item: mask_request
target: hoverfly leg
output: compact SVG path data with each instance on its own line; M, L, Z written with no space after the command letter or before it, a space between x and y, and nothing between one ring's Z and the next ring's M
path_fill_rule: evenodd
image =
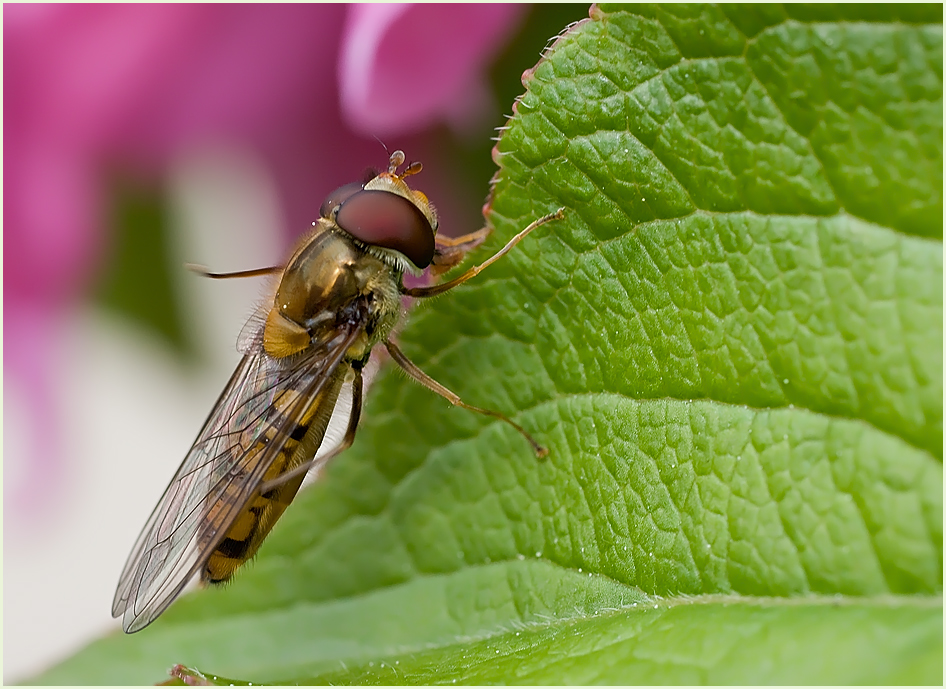
M263 495L272 490L307 472L317 463L322 464L327 462L350 447L354 441L362 407L363 387L363 380L361 370L353 369L355 374L352 383L352 401L351 414L346 432L340 444L327 455L317 456L270 481L261 484L257 490L259 494Z
M491 232L489 227L459 237L453 238L439 235L435 237L436 251L430 267L432 275L438 276L448 271L460 263L468 253L484 242Z
M491 228L485 227L476 231L457 237L450 237L438 235L435 238L435 243L441 247L447 248L464 247L468 245L477 246L488 237L491 232Z
M506 416L498 412L477 407L463 402L461 398L425 373L405 356L397 346L388 340L383 343L394 360L413 380L446 399L452 404L474 412L495 418L512 426L529 442L538 458L543 458L548 455L548 450L539 444L526 430Z
M464 283L477 275L490 265L506 254L531 232L535 229L553 220L564 218L564 208L560 208L555 212L538 219L516 235L499 251L480 265L472 267L456 279L440 284L426 287L410 288L403 288L401 293L408 296L420 298L436 296Z
M185 268L203 277L218 279L223 279L253 277L275 274L280 273L284 270L285 266L273 266L262 268L224 273L218 273L210 272L208 268L201 265L187 263Z

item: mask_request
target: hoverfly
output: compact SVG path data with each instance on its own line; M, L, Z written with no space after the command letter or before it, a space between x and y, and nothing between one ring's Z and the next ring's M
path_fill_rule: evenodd
M403 273L420 274L426 267L443 270L460 262L465 252L486 238L485 229L456 239L438 238L436 212L423 193L409 188L404 179L421 171L420 163L412 163L397 174L405 159L402 151L392 153L387 171L337 189L322 204L319 218L284 266L226 274L205 274L213 278L279 274L275 297L258 319L251 319L241 336L242 360L216 403L192 447L146 523L127 560L113 600L112 616L122 616L124 632L133 633L150 624L171 604L196 573L205 584L225 583L256 551L298 491L307 471L319 468L353 443L362 403L362 371L374 346L381 343L410 377L458 406L499 419L517 429L541 458L546 452L524 429L500 413L472 406L422 372L389 338L402 313L401 296L424 298L441 294L469 280L504 255L536 227L564 215L561 209L530 224L492 257L453 280L427 287L404 288ZM336 407L347 413L347 427L340 442L324 441Z

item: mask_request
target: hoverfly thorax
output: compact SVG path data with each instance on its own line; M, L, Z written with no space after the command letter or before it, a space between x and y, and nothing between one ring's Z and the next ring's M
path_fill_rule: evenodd
M540 458L547 452L522 427L503 414L469 405L413 364L389 338L401 314L401 297L418 299L436 296L464 283L504 255L536 227L563 216L561 210L534 221L485 262L448 281L424 287L404 287L402 274L453 267L489 233L486 229L453 239L437 237L437 215L424 194L409 187L403 179L420 171L420 163L411 163L398 175L405 154L395 150L387 171L337 189L321 204L320 217L285 265L221 275L201 271L212 277L241 277L278 274L280 278L263 324L252 319L240 363L130 552L112 603L112 616L122 616L125 632L139 631L158 617L197 574L206 585L226 582L258 549L295 496L307 474L351 446L359 423L363 392L363 370L373 347L382 343L390 356L410 377L453 404L494 418L516 429ZM337 420L339 433L329 432Z
M335 232L321 220L315 225L315 231L289 263L279 283L273 305L268 315L263 335L265 353L277 358L283 358L303 351L316 341L324 341L346 315L346 307L359 297L368 293L370 285L384 280L385 275L392 272L384 263L360 250L347 237ZM387 291L396 294L397 290L396 282L391 278L392 283Z

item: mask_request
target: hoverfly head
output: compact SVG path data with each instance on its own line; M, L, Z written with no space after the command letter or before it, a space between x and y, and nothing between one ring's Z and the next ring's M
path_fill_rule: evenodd
M357 240L369 252L396 268L417 274L430 265L434 255L436 234L438 223L435 209L422 192L410 188L403 179L422 171L421 163L410 163L399 176L397 169L406 160L402 151L396 151L391 155L389 169L362 183L358 182L347 184L333 191L321 205L320 214Z

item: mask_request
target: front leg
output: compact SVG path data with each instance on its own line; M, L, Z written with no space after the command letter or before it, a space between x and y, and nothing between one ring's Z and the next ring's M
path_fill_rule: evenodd
M474 232L454 238L439 235L435 237L436 251L430 269L432 274L436 276L446 272L460 263L468 253L483 243L492 231L491 228L486 227Z
M459 277L447 282L426 287L408 288L402 288L402 294L417 298L424 298L439 295L469 280L510 251L514 247L533 230L549 222L563 218L565 209L560 207L556 212L544 216L533 222L523 230L516 235L499 251L480 265L472 267Z

